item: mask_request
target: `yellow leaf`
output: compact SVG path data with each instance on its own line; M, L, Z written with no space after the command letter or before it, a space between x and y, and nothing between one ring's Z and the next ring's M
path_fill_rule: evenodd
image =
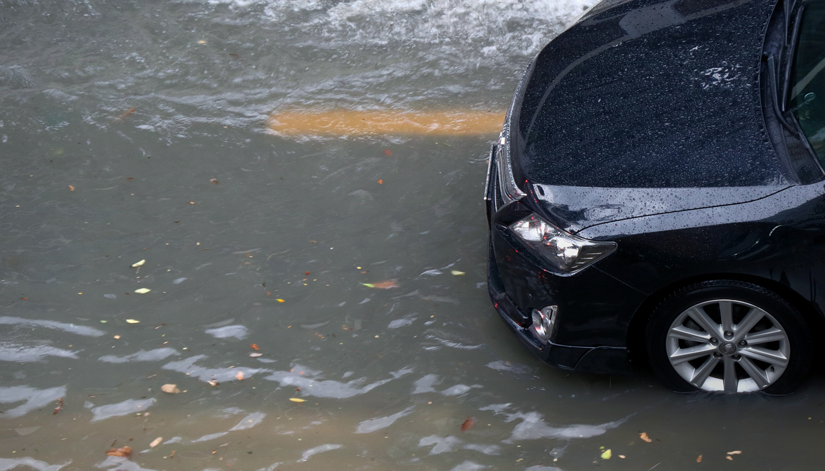
M606 460L611 458L612 457L612 453L611 449L607 449L601 454L601 458Z
M460 276L465 275L465 272L454 270L450 272L453 274L451 275Z
M286 301L283 299L279 299L281 298L275 300L280 303L284 303Z
M300 403L306 402L304 401L306 400L299 398L290 398L289 400L293 402Z
M139 320L131 319L126 319L126 322L130 324L136 324L141 322Z
M144 265L145 261L145 259L143 259L131 265L132 268L136 268L141 266Z
M135 293L140 294L145 294L150 292L151 290L147 288L142 288L135 290Z

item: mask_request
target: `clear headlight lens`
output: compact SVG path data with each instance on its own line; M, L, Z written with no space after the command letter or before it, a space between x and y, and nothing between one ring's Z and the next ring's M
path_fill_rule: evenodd
M536 215L533 214L509 226L510 230L526 244L533 252L550 262L553 267L566 274L573 274L600 260L614 251L618 247L615 242L592 241L569 234L548 223Z

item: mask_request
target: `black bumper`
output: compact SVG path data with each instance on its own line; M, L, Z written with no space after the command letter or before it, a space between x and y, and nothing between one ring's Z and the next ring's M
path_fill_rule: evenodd
M543 342L532 333L530 313L525 313L520 310L505 292L492 251L491 249L488 264L488 292L495 308L508 327L527 348L536 356L543 361L555 367L565 370L590 373L628 375L632 373L627 347L605 346L575 346L558 344L551 341Z

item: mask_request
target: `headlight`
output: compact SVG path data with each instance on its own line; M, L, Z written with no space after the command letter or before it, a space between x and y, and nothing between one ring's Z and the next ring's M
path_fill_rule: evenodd
M533 214L509 226L509 229L535 253L549 262L555 268L565 274L572 274L581 270L612 253L617 247L616 242L591 241L564 232L545 221L536 215Z

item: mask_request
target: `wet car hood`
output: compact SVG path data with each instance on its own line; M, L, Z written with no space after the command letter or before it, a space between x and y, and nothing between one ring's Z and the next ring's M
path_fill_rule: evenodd
M636 0L626 1L612 0L599 4L574 25L550 42L533 62L511 108L508 122L515 181L584 187L662 188L779 186L789 182L764 128L759 83L759 72L764 34L775 0Z
M767 197L791 187L791 185L754 187L702 188L641 188L637 189L577 187L535 184L531 193L544 216L565 231L576 233L596 225L620 220L688 210L745 203Z

